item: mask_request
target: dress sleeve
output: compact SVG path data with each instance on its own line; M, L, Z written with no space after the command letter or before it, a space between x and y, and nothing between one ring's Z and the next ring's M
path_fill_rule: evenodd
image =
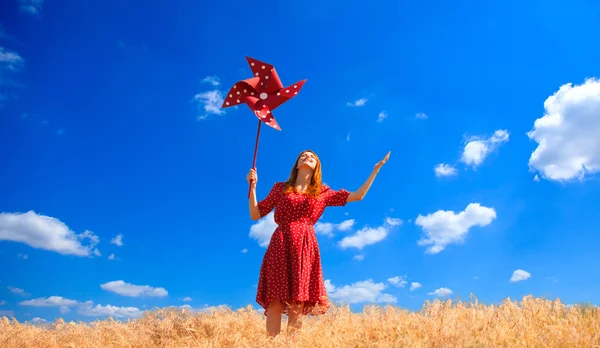
M279 194L281 189L280 183L275 183L271 189L268 195L262 200L257 203L260 215L261 218L270 213L275 207L277 203Z
M347 202L347 199L350 194L350 192L344 189L336 190L330 189L332 188L327 187L324 192L325 196L325 200L326 206L345 206Z

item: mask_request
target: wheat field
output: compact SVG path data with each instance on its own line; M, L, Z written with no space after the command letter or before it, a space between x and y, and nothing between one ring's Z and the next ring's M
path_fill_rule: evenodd
M237 310L217 309L209 313L190 312L184 309L160 309L147 312L143 317L125 322L108 319L87 323L64 322L60 319L53 323L41 326L24 323L4 317L0 319L0 348L29 347L41 348L68 347L278 347L286 346L293 347L600 347L600 308L588 305L568 306L558 300L554 301L526 296L520 301L506 300L499 305L484 305L475 300L454 302L450 300L426 302L420 311L410 311L390 306L368 306L360 313L354 313L346 306L334 306L327 314L317 317L305 317L301 331L296 335L287 334L285 322L282 326L282 334L274 338L268 338L265 333L265 320L263 315L250 306Z

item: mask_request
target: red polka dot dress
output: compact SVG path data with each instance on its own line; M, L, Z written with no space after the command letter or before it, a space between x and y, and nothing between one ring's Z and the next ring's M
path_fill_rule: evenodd
M275 208L274 219L278 226L272 235L261 266L256 300L265 310L265 316L268 310L268 304L279 298L284 307L284 314L288 309L288 304L304 301L303 314L324 314L329 307L328 299L322 272L320 255L314 226L328 206L344 206L350 192L343 189L337 191L323 185L322 191L319 197L313 198L297 193L285 193L286 183L280 182L274 185L266 198L258 203L258 208L262 218Z

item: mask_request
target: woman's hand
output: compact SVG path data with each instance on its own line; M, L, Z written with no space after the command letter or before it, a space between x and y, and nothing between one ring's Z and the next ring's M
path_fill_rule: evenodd
M374 166L374 170L377 171L386 163L390 156L391 152L391 151L387 153L385 157Z
M246 177L246 179L249 184L253 184L255 186L258 180L256 170L253 168L252 167Z

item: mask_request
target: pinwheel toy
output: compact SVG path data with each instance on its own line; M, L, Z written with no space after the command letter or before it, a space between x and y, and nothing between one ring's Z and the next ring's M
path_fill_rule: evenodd
M258 127L255 146L253 163L252 168L256 168L256 159L261 127L263 122L274 129L282 131L274 116L272 111L284 103L297 95L306 81L306 79L284 88L275 68L271 65L246 56L254 77L239 81L233 85L225 97L222 108L230 107L245 103L253 112L258 119Z

